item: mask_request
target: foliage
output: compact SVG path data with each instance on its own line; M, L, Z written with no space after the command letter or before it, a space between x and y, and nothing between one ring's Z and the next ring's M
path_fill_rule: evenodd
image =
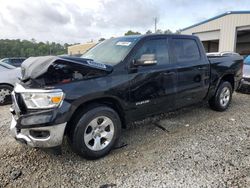
M164 34L172 34L174 33L170 30L168 29L164 31Z
M11 57L28 57L35 56L54 55L59 55L67 53L67 47L70 45L66 43L63 45L53 42L45 42L47 43L41 42L36 42L33 38L31 41L18 39L16 40L4 39L0 39L0 58Z
M153 33L151 32L153 31L149 30L144 34L148 35Z
M163 34L163 31L161 29L157 29L155 33L158 34Z
M180 34L181 33L180 30L178 30L175 32L173 32L169 29L168 29L164 31L160 29L157 29L155 33L158 34ZM131 30L127 31L124 35L141 35L141 33L132 31L133 30ZM148 30L145 34L147 35L152 34L154 33L150 30Z
M101 38L97 41L100 42L101 42L105 40L105 38Z
M67 54L67 49L70 45L66 43L63 45L53 42L45 42L47 43L42 42L38 42L37 43L35 39L27 40L22 40L18 39L14 40L6 39L0 39L0 59L7 57L29 57L34 56L55 55ZM172 32L172 31L168 29L164 31L163 32L160 28L155 32L158 34L172 34L172 33L176 34L180 34L180 30L175 31L177 32ZM140 34L142 33L130 30L123 35L142 35ZM148 30L145 34L153 34L152 30ZM99 41L100 42L106 39L104 38L100 38Z
M141 33L137 32L135 32L130 30L128 31L124 34L125 36L130 35L141 35Z
M167 29L164 31L160 29L157 29L155 33L158 34L181 34L181 30L180 29L175 31L176 32L174 32L169 29ZM145 34L147 35L151 34L155 34L150 30L148 30Z
M181 34L181 29L177 30L176 30L175 34Z

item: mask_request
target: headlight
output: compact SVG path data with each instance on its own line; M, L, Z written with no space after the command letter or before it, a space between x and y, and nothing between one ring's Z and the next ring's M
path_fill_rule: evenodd
M63 92L59 91L61 92L44 92L46 93L38 92L29 92L21 93L21 94L26 105L28 109L41 109L54 108L59 106L63 100L64 95Z

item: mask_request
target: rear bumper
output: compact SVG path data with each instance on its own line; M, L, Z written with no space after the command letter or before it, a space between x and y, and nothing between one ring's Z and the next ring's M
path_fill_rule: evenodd
M12 120L10 128L11 134L16 140L26 144L32 147L44 148L48 148L58 146L62 144L62 142L66 125L67 122L60 124L50 126L42 127L30 128L18 129L17 126L17 122L13 116L12 115ZM46 135L39 134L40 133L46 133ZM34 136L34 132L38 134Z
M249 86L250 88L250 78L242 78L241 83L240 85L243 86Z

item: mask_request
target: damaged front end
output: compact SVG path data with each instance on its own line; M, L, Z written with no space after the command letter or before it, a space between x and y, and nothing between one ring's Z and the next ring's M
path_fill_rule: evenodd
M99 77L104 76L112 72L113 69L112 66L99 63L92 61L94 60L81 58L62 56L63 57L51 56L45 56L43 57L33 57L29 58L25 61L23 63L21 67L22 72L22 76L21 80L22 84L31 88L41 88L53 86L58 84L62 84L80 80L84 80Z
M63 90L58 87L61 84L66 84L72 82L104 76L112 72L112 67L108 65L97 63L89 59L66 57L45 56L47 57L33 57L26 60L22 65L22 77L12 93L12 99L13 103L11 109L12 116L11 131L13 137L19 141L33 147L47 147L45 148L60 146L63 138L64 132L67 122L67 115L70 108L70 104L64 100L65 94Z

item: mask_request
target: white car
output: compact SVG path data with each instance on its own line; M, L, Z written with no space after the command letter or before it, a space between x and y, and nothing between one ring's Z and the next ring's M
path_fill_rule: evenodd
M249 55L245 57L244 62L243 70L243 74L240 90L238 90L244 93L250 93L250 55Z
M15 84L18 80L18 76L19 78L21 75L21 69L8 64L3 62L1 62L0 65L0 105L2 105L7 104L11 102L11 93L13 89Z

